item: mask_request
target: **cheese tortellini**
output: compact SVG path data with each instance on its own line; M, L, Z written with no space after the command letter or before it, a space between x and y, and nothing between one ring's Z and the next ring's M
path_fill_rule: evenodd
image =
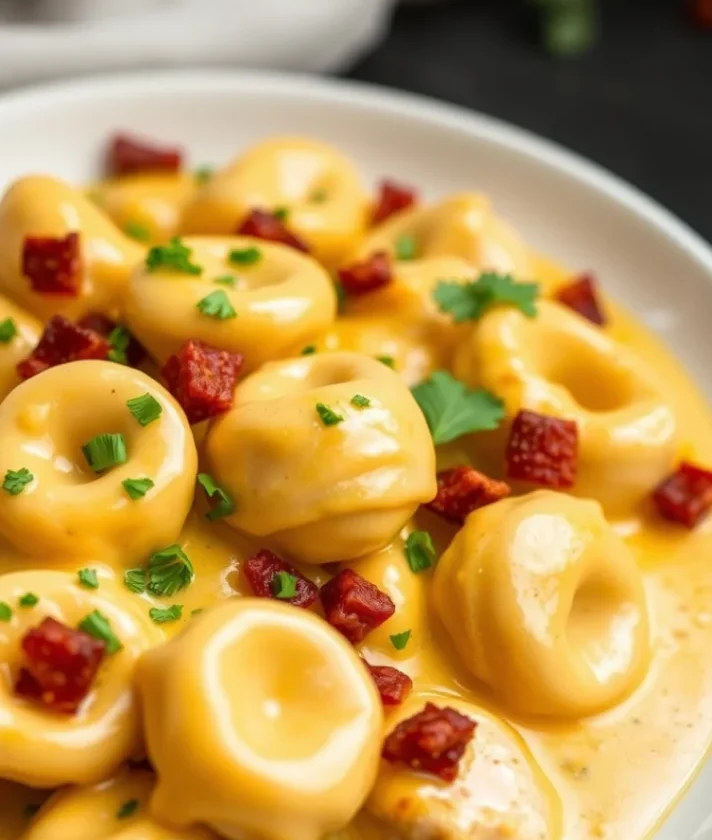
M160 821L182 827L201 822L229 840L258 837L264 840L321 840L325 833L345 826L363 804L373 784L378 767L382 721L381 701L365 666L345 639L313 613L266 599L241 598L227 602L194 619L182 635L145 656L139 666L138 680L142 696L149 756L160 778L150 807Z
M25 555L42 557L48 565L61 557L113 559L126 566L176 541L192 503L197 467L196 447L184 414L165 388L140 371L104 361L79 361L51 368L21 384L0 405L0 476L21 469L29 470L31 481L19 494L0 493L0 534ZM100 435L120 436L126 456L110 469L94 471L83 448ZM151 485L143 497L133 499L124 485L125 480L150 479ZM150 415L133 414L129 402L138 399Z
M579 717L606 709L632 691L641 681L650 663L649 620L641 575L629 550L608 525L597 502L542 490L522 497L503 500L471 513L436 568L433 593L437 612L465 666L511 708L525 714Z
M420 504L435 496L435 468L433 444L425 419L410 393L392 371L374 359L347 353L318 354L269 364L237 386L233 409L211 424L204 449L211 472L235 500L235 511L225 522L252 536L262 537L278 549L304 562L317 563L351 559L382 548L396 535Z
M76 575L64 572L31 571L7 574L0 577L0 601L13 607L11 619L0 623L0 660L3 664L0 676L0 777L37 787L53 787L70 783L88 784L100 781L123 761L139 753L142 742L140 716L133 684L134 667L140 654L162 641L160 630L149 618L140 601L108 580L103 580L97 590L81 587ZM105 657L100 667L100 675L76 715L57 714L38 703L15 696L14 687L22 661L21 639L27 630L49 617L73 627L94 610L100 612L108 621L123 648ZM22 605L21 600L29 592L38 599L35 605Z

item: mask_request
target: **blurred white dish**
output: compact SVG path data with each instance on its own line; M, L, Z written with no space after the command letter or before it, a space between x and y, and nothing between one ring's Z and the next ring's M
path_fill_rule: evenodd
M708 395L712 395L712 376L706 354L712 305L712 249L680 221L638 191L591 164L558 147L487 117L411 96L343 82L272 75L220 72L129 75L41 88L0 98L0 189L19 174L44 170L80 182L95 175L107 136L122 127L186 147L194 164L225 161L240 148L262 137L286 132L311 134L332 143L354 158L366 176L375 179L385 174L416 184L429 196L473 186L491 194L500 213L515 223L529 243L574 267L594 269L608 290L628 305L673 347ZM656 840L712 840L711 762L656 836Z

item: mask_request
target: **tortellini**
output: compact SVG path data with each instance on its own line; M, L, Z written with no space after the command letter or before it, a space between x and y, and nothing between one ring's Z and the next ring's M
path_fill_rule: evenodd
M380 362L352 353L317 354L267 365L237 386L233 408L211 424L204 448L210 471L235 500L235 511L224 521L252 537L262 537L279 550L303 562L318 563L352 559L382 548L395 536L422 502L429 501L436 493L434 449L426 421L410 393L393 372Z
M133 685L134 666L142 652L161 642L160 629L150 619L140 600L105 579L96 590L81 586L76 575L64 572L32 571L7 574L0 577L0 601L13 607L11 619L0 623L0 660L3 664L0 674L0 777L37 787L54 787L70 783L89 784L102 780L123 761L139 752L142 744L140 715ZM94 610L100 612L107 620L122 646L120 650L104 657L97 679L78 713L73 715L58 714L39 704L15 695L14 686L22 661L21 639L27 630L49 616L73 628ZM19 601L29 593L37 597L37 604L23 606Z
M520 497L503 500L471 513L440 561L435 572L433 593L436 609L463 664L509 707L524 714L581 717L610 707L638 686L650 663L649 620L641 575L629 550L604 519L599 503L544 490Z
M302 238L317 258L328 264L333 263L353 248L365 229L369 208L358 174L350 161L339 152L326 144L305 138L285 137L269 139L252 147L209 180L186 209L182 229L187 233L234 233L245 216L253 209L286 211L288 227Z
M578 429L578 461L574 494L598 499L610 514L630 513L669 471L676 453L677 427L675 415L663 396L651 370L631 352L576 313L553 301L539 300L537 316L533 319L510 307L489 312L474 326L455 352L454 374L471 386L483 386L503 399L510 417L523 409L576 421ZM483 437L478 454L485 459L495 457L501 462L507 426L494 436Z
M39 340L42 330L41 322L5 298L0 297L0 402L20 381L16 370L17 364L29 355ZM10 334L6 339L2 333L2 325L8 323L8 318L12 325L7 328Z
M154 357L162 362L188 339L200 339L220 349L243 354L246 369L254 369L266 361L288 354L295 346L299 348L332 323L336 316L336 294L328 274L316 261L292 248L247 237L196 237L183 240L184 247L191 249L190 261L201 269L200 275L190 275L166 268L151 271L145 264L131 278L125 316L129 327ZM228 308L219 316L200 302L211 296L224 296ZM252 262L230 260L233 252L252 254Z
M49 565L60 557L113 559L124 565L143 560L152 552L176 541L193 499L198 454L185 415L165 389L141 371L104 361L79 361L51 368L19 385L0 405L0 475L27 469L32 479L18 494L0 493L0 534L26 555L39 556ZM94 471L83 448L100 435L113 435L110 446L119 445L116 436L122 437L125 458L109 469ZM131 496L124 484L125 480L150 479L151 485L140 499Z
M149 756L160 778L151 804L153 813L161 821L181 827L203 822L229 840L257 837L267 840L321 840L325 833L345 826L364 803L378 769L382 720L381 703L368 671L345 639L313 613L267 599L236 598L195 618L183 634L145 656L139 666L138 681L142 696Z
M122 310L124 291L131 272L144 255L144 249L125 235L80 191L57 179L47 176L27 176L14 183L0 202L0 291L43 321L58 313L76 320L89 312L98 312L116 320ZM26 237L64 237L72 232L80 235L81 281L78 295L45 294L35 291L22 270L23 243Z

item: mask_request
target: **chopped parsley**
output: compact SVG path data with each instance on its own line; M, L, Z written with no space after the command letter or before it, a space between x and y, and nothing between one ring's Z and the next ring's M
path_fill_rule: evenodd
M145 569L141 568L132 569L126 570L124 574L124 585L131 591L135 593L144 593L146 589L146 574Z
M337 299L337 309L339 313L343 312L347 301L348 297L347 293L342 284L338 282L334 282L334 289Z
M148 228L140 223L130 222L125 225L124 231L128 237L140 242L147 242L151 239L151 234Z
M275 574L270 584L272 591L276 598L286 600L296 597L297 591L296 587L297 583L297 579L294 575L284 571L280 571Z
M173 544L153 554L148 563L148 580L147 589L153 594L159 596L170 596L190 585L194 578L194 569L191 561L179 545Z
M429 378L412 389L412 393L426 418L434 443L438 445L450 442L466 434L497 428L505 415L504 403L495 395L484 389L469 390L465 385L445 371L440 370L433 372Z
M433 293L433 298L441 311L450 315L456 323L479 319L491 308L502 305L515 307L531 318L537 314L536 302L539 292L539 284L518 282L510 275L503 275L492 272L482 273L476 280L464 284L453 281L440 281Z
M80 621L78 626L80 630L92 636L105 642L107 653L111 655L121 650L123 646L121 642L113 632L110 625L109 619L97 610L95 610L86 616Z
M122 325L118 325L109 333L108 340L111 346L107 358L116 363L125 365L128 363L126 352L132 337L128 329Z
M31 483L34 479L34 475L26 468L21 468L18 470L8 470L5 475L1 488L11 495L17 495L21 493L27 485Z
M163 269L172 269L178 272L193 275L201 275L203 268L191 261L192 250L181 242L178 237L173 237L168 244L156 246L150 249L147 255L145 263L148 271L153 272Z
M183 607L182 605L175 604L166 608L151 608L149 611L149 617L156 623L166 623L175 621L181 619Z
M86 568L78 571L77 573L80 584L86 588L93 589L97 589L99 586L98 576L96 570L90 568Z
M401 633L392 635L389 637L391 642L396 650L401 651L405 648L409 641L411 636L411 630L408 630Z
M222 320L234 318L237 314L224 290L217 290L212 292L198 302L196 305L199 311L204 315Z
M8 603L4 602L0 602L0 621L7 622L11 620L13 613L12 609Z
M120 820L130 817L136 812L140 804L138 799L129 799L120 806L116 814L116 818Z
M403 234L396 239L395 246L395 253L398 260L405 261L413 260L416 255L416 241L414 236L409 234Z
M98 473L127 461L128 457L124 436L119 433L97 435L82 447L82 451L87 462L94 472Z
M198 482L205 492L209 499L217 498L217 502L206 515L206 518L211 521L227 516L233 513L235 509L234 503L227 492L219 485L214 480L208 473L199 473L197 477Z
M272 211L272 215L277 219L282 222L286 222L289 216L289 210L286 206L281 206L276 208Z
M318 414L324 426L332 426L336 425L344 420L343 416L336 413L329 407L322 403L317 403L315 407Z
M365 408L371 406L371 400L364 396L359 394L355 394L351 399L350 402L354 407L361 408Z
M376 356L375 359L386 366L392 369L395 369L395 359L390 356Z
M137 500L144 497L147 492L154 486L154 482L149 478L139 478L133 479L129 478L122 481L122 485L128 496L133 500Z
M325 189L317 189L312 192L309 197L309 202L314 204L318 204L322 203L327 200L328 194Z
M405 542L405 553L408 564L412 572L417 573L421 572L431 567L435 561L435 549L430 534L426 531L416 531L409 534Z
M244 249L235 249L230 251L228 255L228 261L237 265L253 265L260 261L262 257L262 251L255 247L249 247Z
M222 275L215 278L213 282L217 284L226 286L232 288L236 287L237 280L234 276L230 275Z
M209 165L203 165L195 169L194 176L196 183L201 186L211 180L214 174L214 168Z
M39 601L39 597L34 593L28 592L21 596L18 600L19 606L24 607L32 607L36 605Z
M133 416L142 426L146 426L160 417L162 410L161 404L150 394L147 393L140 396L128 400L126 404Z
M309 355L315 354L317 351L317 347L314 345L306 345L301 351L300 355L304 356Z
M8 343L17 335L17 328L13 318L7 318L0 323L0 343Z

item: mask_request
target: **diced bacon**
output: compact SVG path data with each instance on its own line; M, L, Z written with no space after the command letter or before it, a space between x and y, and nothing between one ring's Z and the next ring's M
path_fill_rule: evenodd
M311 581L299 573L296 569L268 550L263 549L245 561L242 565L242 571L254 594L259 597L277 598L274 587L278 572L287 573L295 578L296 595L289 599L283 599L286 603L305 608L310 606L318 597L318 587Z
M413 686L411 678L406 674L391 666L375 666L365 663L375 683L384 706L395 706L401 704L409 695Z
M244 361L242 356L212 347L205 342L195 339L189 339L182 347L179 352L168 359L161 372L170 391L184 410L190 423L195 423L224 412L231 408L237 377Z
M578 441L578 431L576 422L552 416L541 415L527 410L521 410L514 419L506 451L507 477L555 488L568 488L573 486L576 476Z
M417 201L417 194L415 190L385 178L380 185L378 198L375 204L372 217L372 224L376 225L384 221L395 213L413 206Z
M579 314L596 325L604 325L607 321L598 297L596 278L591 274L583 274L558 290L555 298L561 303Z
M70 362L88 359L106 359L110 348L108 341L96 332L73 323L61 315L54 315L46 325L39 342L30 355L17 364L17 372L21 379L27 379L51 367Z
M345 569L324 585L318 593L328 622L354 644L361 642L369 632L379 626L394 614L395 606L391 598L372 583L349 569Z
M108 339L111 334L119 325L115 322L100 313L88 313L77 322L78 326L88 329ZM126 361L129 366L134 367L138 366L146 357L146 351L142 344L129 332L129 339L128 344L125 349Z
M441 708L431 703L427 703L424 709L410 718L398 724L385 740L382 752L383 758L390 762L404 764L413 770L425 772L436 776L444 781L451 782L457 777L458 765L468 745L473 738L477 724L469 718L449 707Z
M339 280L344 291L349 295L355 296L368 293L387 285L392 281L392 276L390 260L386 252L376 252L365 260L342 268L338 272Z
M24 239L21 258L22 274L28 278L33 290L38 293L68 296L77 296L80 292L82 277L82 264L79 233L71 232L62 238L52 237L29 236Z
M653 500L662 516L667 519L681 524L691 529L695 527L708 513L712 505L712 472L687 462L682 462L674 473L662 481L653 492Z
M117 134L111 139L108 150L106 166L108 174L116 176L134 174L144 172L178 172L182 164L182 151L176 147L162 147L130 136L126 134Z
M503 499L510 494L511 489L506 483L491 478L468 466L459 466L437 473L437 495L426 507L452 522L463 524L468 514L475 510Z
M310 252L308 246L288 228L286 224L274 214L258 209L254 209L243 219L236 231L237 235L249 236L286 245L306 253Z
M105 643L82 631L73 629L49 617L25 634L22 640L22 649L26 658L26 664L20 670L15 686L16 695L41 704L53 711L74 715L90 691L106 651Z

